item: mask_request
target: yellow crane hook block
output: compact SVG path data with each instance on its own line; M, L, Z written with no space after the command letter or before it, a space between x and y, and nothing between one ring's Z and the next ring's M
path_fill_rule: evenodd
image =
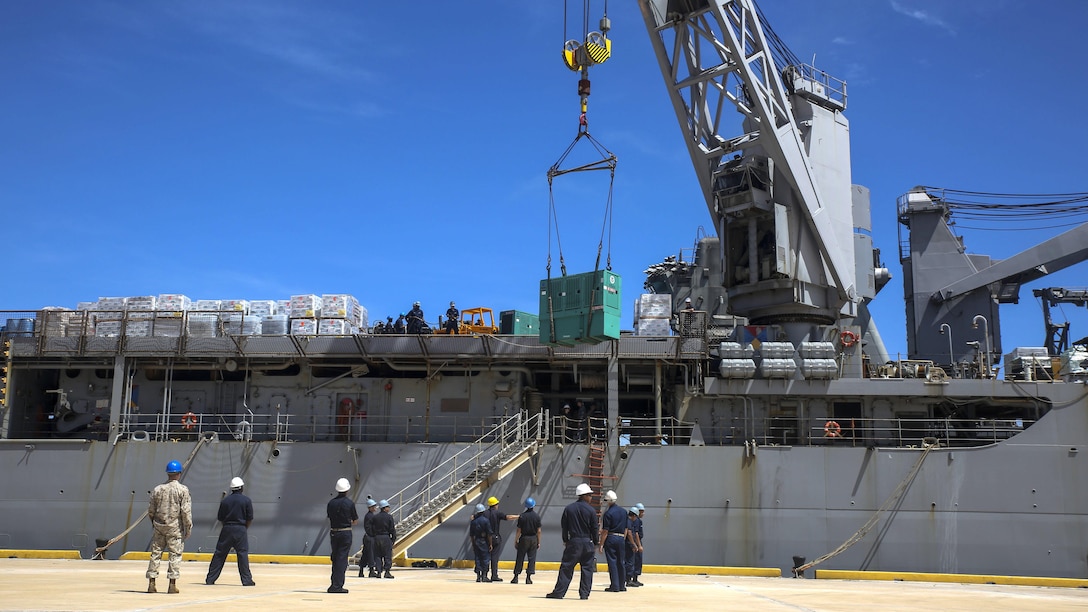
M569 40L564 44L563 55L564 62L568 69L575 71L579 71L594 65L603 63L611 57L611 40L599 32L591 32L583 43L573 40Z

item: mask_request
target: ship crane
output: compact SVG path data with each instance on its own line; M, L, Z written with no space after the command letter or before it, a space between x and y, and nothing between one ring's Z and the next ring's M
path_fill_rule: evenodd
M731 313L748 317L753 324L832 324L858 314L858 303L876 294L871 281L859 292L857 277L873 274L873 258L860 254L855 262L855 227L868 227L867 189L851 187L850 172L845 83L786 54L752 0L640 0L640 7L705 200L721 244L721 264ZM863 200L864 222L854 223L855 200ZM742 114L742 134L726 129L737 122L729 109Z

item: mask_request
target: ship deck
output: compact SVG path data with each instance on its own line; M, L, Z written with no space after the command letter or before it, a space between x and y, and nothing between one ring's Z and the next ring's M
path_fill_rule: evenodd
M146 594L145 560L0 559L0 610L190 610L221 609L225 606L258 606L266 612L281 611L326 610L331 606L351 606L382 610L460 610L485 609L554 610L571 604L545 599L557 577L553 568L539 571L533 584L477 584L471 569L394 568L395 580L358 578L349 568L346 595L326 594L329 567L325 564L297 564L253 563L255 588L240 587L234 563L229 561L216 586L202 584L208 564L202 560L184 562L178 583L180 594L166 595L165 561L158 594ZM1088 591L1082 588L1058 588L993 584L772 578L691 573L644 573L642 579L646 586L621 593L607 593L607 571L595 576L591 602L627 610L683 608L694 610L791 610L848 611L863 609L898 610L935 609L941 610L1040 611L1084 610L1088 605ZM577 574L564 602L577 602ZM501 573L507 581L512 574L508 561Z

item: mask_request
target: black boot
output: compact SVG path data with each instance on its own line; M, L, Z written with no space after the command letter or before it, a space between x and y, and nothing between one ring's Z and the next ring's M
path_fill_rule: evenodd
M515 574L510 581L511 584L517 584L518 582L518 576Z
M525 584L529 585L533 584L531 578L531 574L528 574L525 581Z

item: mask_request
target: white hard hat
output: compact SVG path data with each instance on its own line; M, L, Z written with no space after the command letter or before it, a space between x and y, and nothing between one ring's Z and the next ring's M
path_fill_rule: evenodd
M609 502L615 502L617 499L617 495L614 491L610 490L604 494L604 499Z
M580 483L576 488L575 492L577 496L589 494L593 492L589 485L585 483Z
M336 483L335 490L338 492L345 492L350 490L351 486L349 482L346 478L340 478Z
M233 477L230 482L230 489L239 489L244 486L244 482L242 478L238 477Z

